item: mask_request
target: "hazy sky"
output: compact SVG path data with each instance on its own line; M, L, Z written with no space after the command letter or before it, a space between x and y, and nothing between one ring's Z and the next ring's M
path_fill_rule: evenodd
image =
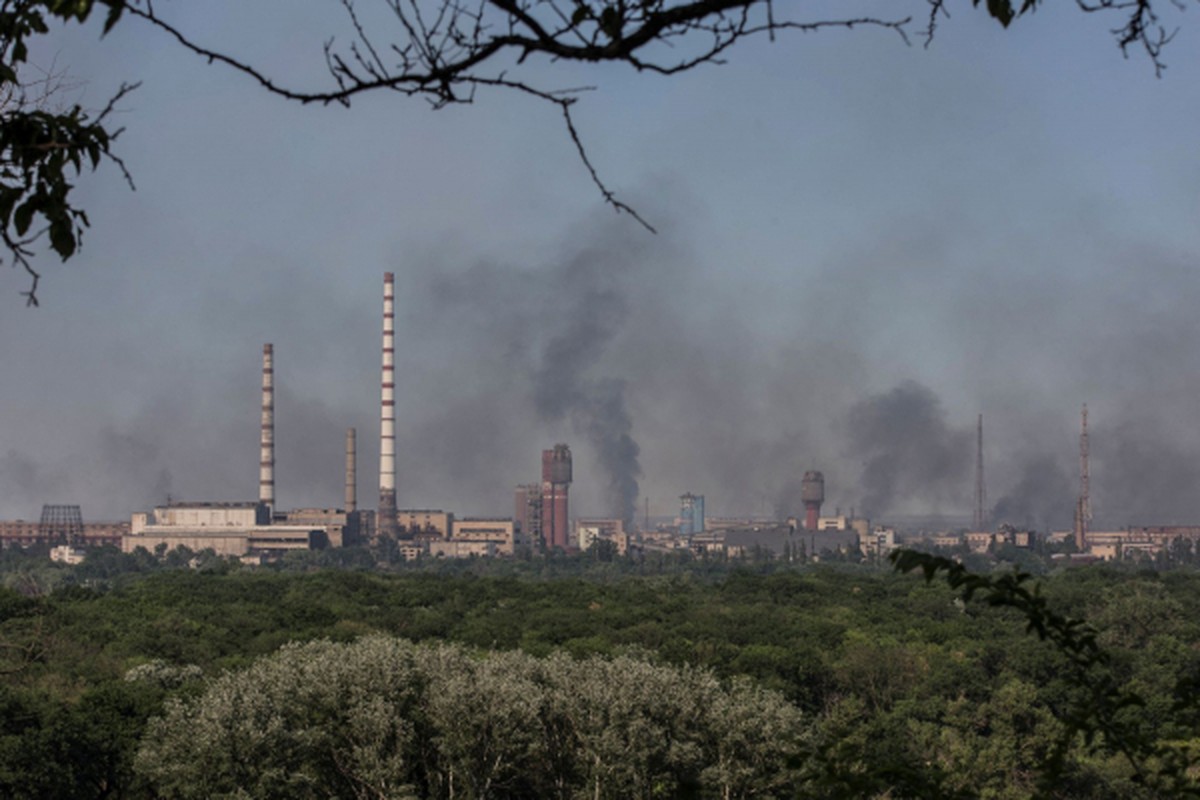
M1163 79L1137 54L1125 60L1107 32L1115 20L1080 15L1071 4L1050 4L1006 31L961 1L928 49L867 29L747 41L725 63L668 79L622 69L533 64L531 76L550 88L595 84L577 106L578 127L603 178L661 231L655 236L601 203L553 108L514 94L480 95L474 105L431 112L424 102L381 93L344 108L303 107L269 96L241 76L193 57L133 18L100 41L98 22L60 35L34 55L86 80L81 102L100 107L121 81L143 81L123 105L119 146L138 187L131 193L113 168L78 181L93 227L70 263L42 257L41 309L23 308L24 274L0 270L0 416L0 518L36 517L43 503L81 503L86 519L116 519L165 499L236 500L256 497L260 345L275 343L277 386L277 495L280 507L340 504L344 429L359 427L361 503L375 503L382 272L398 274L398 503L470 514L510 515L512 485L538 479L541 449L563 440L575 452L574 514L608 514L649 497L652 514L674 514L683 491L706 494L709 514L795 513L803 470L824 470L829 509L854 507L875 517L931 511L971 514L976 414L984 414L988 498L1013 522L1067 526L1077 485L1079 406L1090 407L1095 527L1200 521L1200 19L1170 12L1179 31ZM320 44L349 30L334 0L247 3L210 1L160 7L196 36L306 88L327 85Z

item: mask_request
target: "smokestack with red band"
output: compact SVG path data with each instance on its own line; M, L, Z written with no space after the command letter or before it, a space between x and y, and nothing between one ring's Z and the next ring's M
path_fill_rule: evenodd
M357 506L356 459L356 428L349 428L346 433L345 474L345 486L344 509L347 514L356 512Z
M801 486L801 498L805 508L805 530L817 530L821 506L824 500L824 481L823 474L818 471L806 471L803 476Z
M260 449L260 475L259 502L273 511L275 503L274 468L274 393L273 370L273 344L263 344L262 369L262 403Z
M380 455L380 494L377 531L380 537L396 538L395 438L394 375L394 274L388 271L384 276L384 306L383 329Z

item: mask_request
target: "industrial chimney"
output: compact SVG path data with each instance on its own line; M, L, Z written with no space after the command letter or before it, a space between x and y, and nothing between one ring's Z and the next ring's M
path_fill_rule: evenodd
M395 470L394 333L394 274L388 271L384 276L384 303L382 353L381 429L380 448L380 493L377 526L377 535L382 538L396 539L397 527Z
M571 546L568 516L568 498L569 486L573 478L572 471L572 459L568 444L556 444L553 449L542 451L542 516L541 525L543 538L547 547L567 549Z
M266 520L270 519L275 503L274 468L275 459L274 446L274 394L273 371L273 344L263 344L262 367L262 402L260 448L260 472L259 503L265 507Z
M824 481L823 474L818 471L808 471L803 474L801 489L801 498L805 508L805 530L817 530L821 506L824 500Z
M344 511L349 515L357 511L356 453L356 429L352 427L347 429L346 435Z

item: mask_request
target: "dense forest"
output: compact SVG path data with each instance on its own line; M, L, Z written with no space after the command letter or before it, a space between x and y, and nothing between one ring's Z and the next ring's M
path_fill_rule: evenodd
M1100 566L1066 570L1021 583L1008 571L989 576L901 573L885 564L791 565L577 559L461 563L381 572L350 552L339 567L298 561L273 569L241 569L218 559L96 553L78 567L52 566L38 554L0 553L0 796L17 798L366 797L1150 797L1197 792L1193 770L1200 713L1194 691L1200 671L1200 576L1190 571L1151 572Z

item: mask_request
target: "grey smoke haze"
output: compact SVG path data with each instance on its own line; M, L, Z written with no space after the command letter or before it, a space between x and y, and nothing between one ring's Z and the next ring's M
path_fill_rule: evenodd
M1193 424L1200 381L1196 118L1200 49L1184 26L1163 81L1057 6L1017 33L997 31L984 14L957 14L932 49L891 47L859 31L751 44L721 66L662 82L613 70L568 72L565 85L605 84L576 105L581 132L603 177L663 232L654 238L598 201L554 110L494 95L435 115L381 96L342 112L267 101L257 87L185 56L142 26L122 24L100 43L93 29L65 41L62 51L100 105L120 80L146 79L128 108L121 147L140 188L132 194L115 173L80 180L93 224L79 259L44 263L44 309L20 310L21 273L0 269L0 414L0 516L36 516L43 502L80 502L88 519L115 518L162 499L252 499L257 492L259 348L273 341L277 359L277 492L281 507L340 503L343 429L358 428L360 502L375 502L382 271L398 277L398 491L401 504L472 514L510 514L512 485L537 479L542 448L568 441L575 455L574 514L625 514L639 493L657 516L674 513L680 493L703 493L711 515L800 514L799 477L810 468L825 472L828 510L856 508L877 517L940 511L971 515L975 418L984 413L988 491L1000 511L1044 526L1068 524L1076 488L1079 404L1091 409L1094 526L1200 520L1200 427ZM274 58L282 74L323 79L324 12L338 5L298 1L285 26L263 3L179 12L232 51Z
M901 304L937 280L943 303L926 316L951 313L974 296L984 275L921 270L931 251L910 237L878 251L911 267L902 282L843 265L817 293L797 292L782 299L785 314L767 302L738 298L704 268L676 224L656 237L630 237L620 220L578 227L535 263L490 258L462 265L453 248L411 259L398 276L399 501L405 506L446 508L460 514L508 514L514 484L538 479L540 450L562 440L571 444L576 456L575 513L632 517L646 486L654 514L670 514L682 492L704 493L711 514L800 514L799 478L806 469L822 469L827 480L827 511L856 509L884 522L889 514L969 513L973 504L974 414L984 410L988 487L997 520L1043 528L1068 526L1077 483L1078 398L1087 398L1092 411L1094 526L1183 522L1200 518L1191 487L1200 479L1197 436L1170 421L1187 417L1186 393L1199 381L1176 370L1192 328L1190 282L1176 269L1138 266L1175 287L1158 295L1154 325L1107 344L1136 367L1137 381L1172 388L1160 396L1128 385L1129 372L1094 369L1075 381L1071 359L1061 374L1012 372L1007 358L973 359L949 376L881 347L876 327L887 318L881 292ZM362 275L361 302L328 306L339 336L268 314L225 327L221 353L181 378L134 395L129 411L82 436L38 449L19 441L0 461L11 516L35 516L42 502L83 502L88 518L121 516L172 495L180 499L253 499L256 489L259 347L274 340L277 360L277 477L280 506L333 505L341 500L343 429L358 427L360 498L372 503L377 452L379 274ZM1037 276L1015 276L992 293L1000 324L984 318L957 341L961 353L997 352L1005 339L1025 340L1031 330L1093 358L1092 338L1107 339L1044 311L1079 287L1055 289ZM833 324L829 306L848 307L850 300L877 311L870 324ZM315 286L293 283L286 307L303 307ZM1116 302L1115 294L1092 290L1101 310ZM1026 361L1053 360L1045 348L1029 352ZM254 296L235 301L254 308Z

